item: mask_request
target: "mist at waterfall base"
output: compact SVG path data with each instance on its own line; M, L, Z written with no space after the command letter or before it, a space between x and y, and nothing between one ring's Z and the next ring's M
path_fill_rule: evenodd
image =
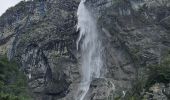
M101 42L99 39L99 35L98 33L95 19L93 18L91 14L86 7L84 3L85 1L86 0L81 0L80 4L79 5L77 13L78 19L77 29L80 30L79 37L77 41L77 48L78 50L80 45L81 57L81 77L81 82L79 86L78 93L76 100L84 100L86 95L88 91L92 80L100 77L100 71L102 67L103 64L101 54Z

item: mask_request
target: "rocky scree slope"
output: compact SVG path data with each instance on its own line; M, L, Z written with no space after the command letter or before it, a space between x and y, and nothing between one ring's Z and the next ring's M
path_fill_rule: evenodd
M65 100L74 100L74 96L80 79L79 67L80 67L79 59L81 55L79 53L76 49L76 41L78 34L75 27L77 22L76 12L80 1L78 0L36 0L32 1L22 2L10 9L0 17L0 50L1 54L7 54L9 59L16 59L27 76L29 87L35 95L35 99L40 100L56 100L60 99ZM104 62L103 71L105 78L95 79L91 84L89 92L87 96L93 100L99 100L111 99L119 97L123 99L124 95L133 88L139 79L147 77L146 73L148 66L160 64L169 54L170 48L170 0L86 0L85 4L97 20L97 22L99 33L102 36L101 41L103 42ZM157 100L168 100L168 94L163 94L160 95L152 93L152 98L156 97ZM163 88L159 88L160 91L165 88L167 92L168 93L169 86L162 83L158 83L152 86L161 87L165 87Z

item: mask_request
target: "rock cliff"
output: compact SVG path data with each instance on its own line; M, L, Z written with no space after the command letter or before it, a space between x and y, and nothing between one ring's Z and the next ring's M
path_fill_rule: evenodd
M32 1L23 1L16 5L16 6L9 9L0 17L0 54L2 55L6 54L9 60L16 59L27 77L28 84L35 99L38 100L75 100L74 98L80 78L80 67L81 63L79 61L81 56L79 51L76 48L76 41L79 33L76 29L77 19L76 13L80 0L34 0ZM104 74L104 78L95 79L91 84L89 92L86 96L92 98L89 100L113 100L118 97L125 99L127 93L131 93L138 80L141 79L145 80L148 75L144 72L148 71L148 66L161 64L170 54L170 0L86 0L85 5L88 7L92 14L97 20L98 30L102 37L101 39L103 44L104 56L103 54L104 61L104 65L102 70ZM158 87L160 90L153 93L155 100L169 100L170 94L169 85L159 82L157 84L153 84L153 88ZM167 91L159 96L155 93L165 90ZM151 90L153 90L151 86Z

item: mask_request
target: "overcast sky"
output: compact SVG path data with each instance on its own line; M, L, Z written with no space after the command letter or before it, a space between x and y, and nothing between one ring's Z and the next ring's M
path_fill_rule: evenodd
M13 6L20 2L21 1L23 0L0 0L0 15L2 15L8 8Z

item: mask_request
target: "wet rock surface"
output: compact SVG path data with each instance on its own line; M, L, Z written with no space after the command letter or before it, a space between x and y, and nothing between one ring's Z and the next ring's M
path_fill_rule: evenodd
M105 100L109 99L110 96L113 95L114 91L115 91L115 87L112 81L112 80L107 79L103 78L99 78L101 79L97 79L93 80L90 86L90 88L88 93L89 93L87 96L88 100Z

